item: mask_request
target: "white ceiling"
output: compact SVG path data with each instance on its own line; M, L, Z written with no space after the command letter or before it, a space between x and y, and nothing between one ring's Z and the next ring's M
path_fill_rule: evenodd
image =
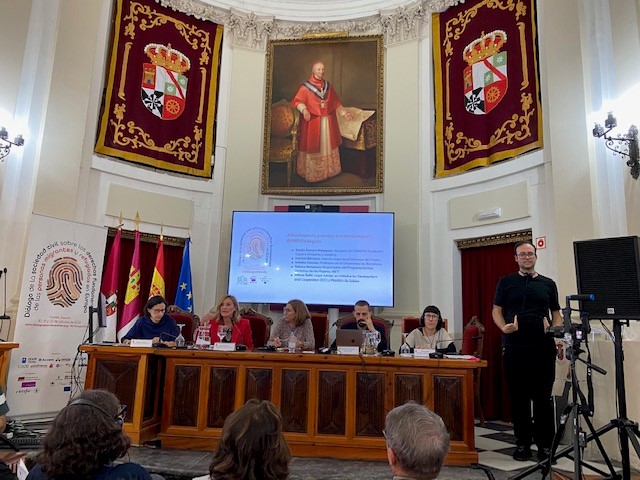
M260 0L200 0L200 2L226 9L232 8L261 15L273 16L279 20L300 21L331 21L364 18L375 15L381 11L392 11L403 5L416 5L418 1L398 0Z

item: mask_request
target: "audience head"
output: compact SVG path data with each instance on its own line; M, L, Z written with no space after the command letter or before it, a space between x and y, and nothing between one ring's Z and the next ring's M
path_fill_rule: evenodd
M214 314L218 322L222 322L223 317L228 317L230 316L232 323L236 323L238 319L239 305L237 300L235 296L231 295L224 295L219 301L216 306Z
M280 413L271 402L251 399L242 407L227 417L224 423L221 437L210 466L210 475L213 480L273 480L286 478L289 473L289 463L291 456L288 445L282 434L282 418Z
M393 470L394 475L423 480L436 479L439 473L445 457L449 449L450 438L442 419L436 414L422 405L410 402L395 408L389 412L386 418L385 438L387 443L388 460Z
M429 305L424 309L422 314L420 318L420 326L423 327L425 326L425 323L428 317L434 318L434 315L437 315L437 322L435 327L436 331L440 330L443 326L443 320L439 308L433 305Z
M296 326L301 326L306 320L311 318L309 311L305 303L298 299L294 299L289 301L286 305L284 309L284 316L286 321Z
M53 421L43 443L43 451L37 459L48 478L89 478L102 467L125 455L130 445L130 439L122 430L122 419L118 398L113 394L104 390L86 390L62 409Z
M166 312L168 305L166 301L163 296L157 295L149 298L144 308L145 316L153 321L153 322L158 323L162 318Z

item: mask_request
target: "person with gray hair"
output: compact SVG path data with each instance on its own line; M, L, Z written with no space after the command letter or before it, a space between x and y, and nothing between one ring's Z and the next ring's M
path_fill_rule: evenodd
M389 412L386 418L386 427L384 434L387 444L387 452L388 460L393 472L394 480L411 479L425 480L436 479L441 469L445 457L449 449L450 437L442 419L435 413L422 405L410 402L395 408Z

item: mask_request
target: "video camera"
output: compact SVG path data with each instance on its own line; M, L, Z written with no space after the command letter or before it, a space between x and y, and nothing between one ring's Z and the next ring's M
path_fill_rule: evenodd
M546 333L556 338L563 338L571 345L578 345L581 341L585 340L587 336L591 331L588 313L578 310L570 308L570 301L591 301L595 300L595 296L591 294L583 295L570 295L566 297L566 307L562 309L563 319L563 326L551 326L547 328ZM580 315L580 323L573 323L571 320L571 312L578 311Z

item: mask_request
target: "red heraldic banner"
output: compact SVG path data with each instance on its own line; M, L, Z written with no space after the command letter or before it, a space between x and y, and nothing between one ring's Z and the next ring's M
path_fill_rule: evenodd
M203 177L211 177L211 160L214 144L216 107L223 26L199 19L169 9L152 0L116 0L113 40L106 81L106 90L95 152L162 169Z
M453 7L440 14L433 14L433 42L436 121L436 177L443 177L487 165L542 147L542 118L539 85L535 0L512 0L508 1L472 0Z

